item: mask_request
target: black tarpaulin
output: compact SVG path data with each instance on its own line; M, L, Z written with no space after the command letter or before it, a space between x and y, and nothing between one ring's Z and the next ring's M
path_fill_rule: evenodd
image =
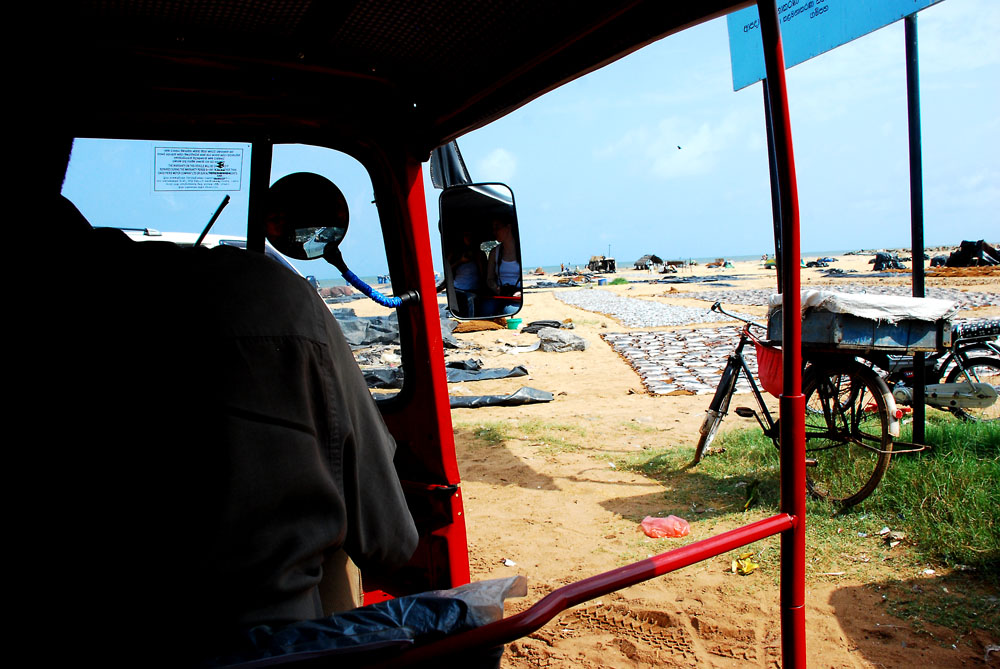
M484 406L518 406L528 404L553 401L554 396L551 392L543 391L527 387L523 387L511 395L464 396L449 396L451 408L476 408Z

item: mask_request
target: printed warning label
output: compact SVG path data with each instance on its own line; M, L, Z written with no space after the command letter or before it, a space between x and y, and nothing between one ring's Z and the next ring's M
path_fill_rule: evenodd
M154 162L154 191L239 191L241 187L243 158L243 149L218 148L208 147L203 148L183 147L156 147Z

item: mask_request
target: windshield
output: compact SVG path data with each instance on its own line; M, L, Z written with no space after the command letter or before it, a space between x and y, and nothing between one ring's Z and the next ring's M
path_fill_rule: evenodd
M232 246L245 249L249 207L251 143L200 142L79 138L75 140L62 194L72 201L94 227L120 228L136 242L158 241L190 246L203 236L201 246ZM348 285L337 269L320 258L325 243L338 240L346 262L355 273L387 294L392 287L372 182L367 170L354 158L329 148L301 145L275 145L269 184L293 172L311 172L324 176L338 185L347 199L350 215L350 228L318 227L305 229L300 240L306 248L316 248L315 261L297 261L284 256L266 242L265 254L310 282L338 320L376 397L395 394L402 387L403 377L398 322L395 311L375 304ZM205 228L226 197L230 198L207 235Z

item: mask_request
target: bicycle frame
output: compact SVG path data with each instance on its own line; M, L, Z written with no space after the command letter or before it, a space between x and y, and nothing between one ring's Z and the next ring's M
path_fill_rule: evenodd
M861 381L862 386L854 387L854 374L850 371L859 364L852 353L829 353L812 361L807 355L803 357L803 375L812 386L821 405L823 421L806 426L805 439L831 440L831 445L807 448L807 452L818 453L841 447L845 441L882 456L892 456L893 447L883 448L866 442L858 431L863 416L872 410L866 405L882 402L886 419L889 419L890 392L883 382L877 381L882 387L880 399L866 400L860 388L864 387L871 391L875 388L868 382ZM743 354L747 342L762 343L751 331L752 327L764 328L761 324L726 311L718 301L710 309L744 323L735 349L730 355L700 431L701 435L690 467L696 465L706 453L722 420L727 414L741 373L745 375L757 405L757 410L745 407L737 407L736 412L740 417L756 419L763 433L780 449L780 437L777 425L764 401L761 390ZM814 458L807 458L806 466L818 466L818 461ZM902 452L923 451L921 447ZM807 372L805 368L809 364L812 372ZM889 435L899 436L890 429ZM836 398L836 402L830 403L830 398ZM811 411L818 412L815 406Z
M774 429L775 423L765 403L760 389L742 353L748 340L758 344L760 339L751 333L750 328L755 327L766 331L766 326L756 322L725 311L720 302L716 302L711 309L731 317L744 323L740 339L734 352L730 357L730 361L737 358L740 365L740 369L750 384L753 394L762 413L766 417L767 426L761 425L766 435L776 440L777 436L769 433Z
M973 354L980 353L1000 358L1000 347L992 337L977 336L964 338L960 337L954 341L950 350L942 351L929 355L925 358L926 382L930 384L936 383L945 378L946 374L953 364L960 369L965 380L970 383L976 383L980 380L969 375L968 368ZM909 356L898 356L873 352L865 355L865 360L883 370L883 378L891 389L900 384L911 384L915 376L914 371L913 358Z
M969 344L953 351L943 358L940 365L936 367L937 379L944 379L947 371L953 362L961 371L962 376L970 384L979 382L979 378L969 374L970 361L969 352L982 351L988 352L1000 357L1000 348L990 342L983 342L981 343Z
M757 340L750 332L750 327L759 325L748 320L741 330L741 336L736 348L729 358L729 362L723 374L723 380L720 384L720 388L726 387L727 374L733 377L728 395L732 395L741 372L748 381L759 411L753 414L765 435L773 441L776 447L779 445L776 424L764 400L763 395L742 353L743 349L748 341ZM710 409L717 409L716 404L719 398L714 398ZM736 411L739 415L743 415L738 407Z
M736 409L739 416L756 418L764 434L770 438L777 448L779 444L778 424L773 418L763 399L762 394L742 353L748 340L760 342L750 331L751 327L764 327L760 324L726 312L718 301L711 306L712 311L719 312L745 323L735 350L729 357L721 379L700 430L701 435L692 461L689 466L694 466L700 461L712 441L720 423L728 412L729 406L741 373L747 378L760 412L740 407Z

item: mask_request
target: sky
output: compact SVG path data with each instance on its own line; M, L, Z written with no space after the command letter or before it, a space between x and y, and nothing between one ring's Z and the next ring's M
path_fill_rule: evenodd
M551 92L503 118L457 140L474 181L507 183L514 191L525 267L585 264L591 255L611 255L626 264L649 252L668 259L746 256L774 252L761 83L734 92L726 20L721 18L667 38ZM900 21L794 67L787 74L799 196L803 253L910 245L910 220L904 28ZM1000 3L995 0L945 0L921 12L918 19L926 245L953 245L965 239L1000 242L1000 38ZM127 196L108 197L94 180L98 165L126 161L128 151L149 153L149 148L93 141L76 144L65 192L95 224L127 226L139 217L170 230L200 230L220 201L223 193L163 193L150 186L149 169L123 173L116 186L135 178L135 191L156 201L161 219L148 213L149 202L133 203ZM346 192L351 210L351 226L341 249L355 273L368 276L387 273L369 181L360 166L323 148L277 147L271 178L305 168L327 174ZM233 234L246 206L243 188L220 218L216 230ZM425 188L436 267L440 267L436 227L439 190L433 189L425 171ZM299 267L319 277L336 275L313 263Z

